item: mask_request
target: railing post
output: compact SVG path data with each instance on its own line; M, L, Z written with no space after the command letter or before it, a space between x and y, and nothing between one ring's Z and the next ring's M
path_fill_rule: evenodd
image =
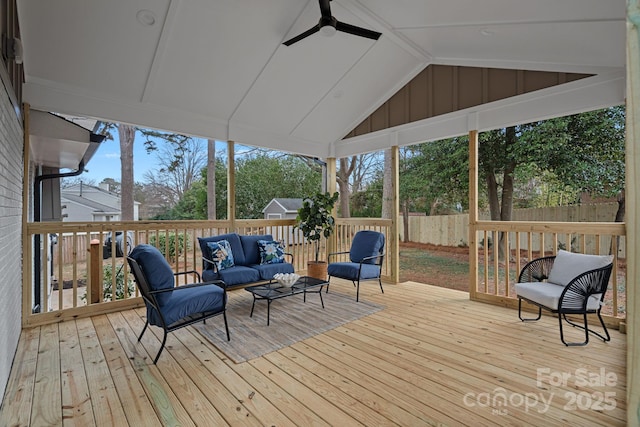
M90 273L89 277L90 295L90 301L92 304L100 302L101 287L100 285L102 282L101 278L102 268L100 256L100 242L97 238L90 241L90 250L89 248L90 256Z

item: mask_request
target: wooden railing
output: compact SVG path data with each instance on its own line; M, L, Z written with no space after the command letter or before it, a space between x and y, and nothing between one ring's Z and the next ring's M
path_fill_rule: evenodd
M236 220L233 224L229 221L158 221L67 223L28 223L24 250L23 299L23 325L27 327L141 306L142 301L137 292L124 257L136 244L149 243L159 248L176 272L202 269L201 253L196 238L228 233L232 230L245 235L271 234L277 240L283 241L287 252L293 253L295 271L305 274L307 261L315 257L312 245L308 244L299 230L294 228L296 220ZM354 233L362 229L373 229L389 235L391 220L352 219L346 220L338 219L335 233L328 245L330 251L348 250ZM392 264L387 257L383 266L383 275L387 277ZM38 239L40 248L40 257L33 258ZM39 289L40 297L39 306L35 300L35 286ZM327 247L322 246L321 259L326 260ZM37 306L37 312L32 311Z
M506 222L480 221L470 227L470 244L478 249L478 257L471 256L470 269L471 282L470 293L471 299L512 307L517 307L514 285L522 268L528 261L542 256L556 254L558 249L589 254L610 254L614 256L614 265L602 312L608 324L616 327L626 316L626 259L619 255L626 253L625 223L545 222L522 222L518 221Z

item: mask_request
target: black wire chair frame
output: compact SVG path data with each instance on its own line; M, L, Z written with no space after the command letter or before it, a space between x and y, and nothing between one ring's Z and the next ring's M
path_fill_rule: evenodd
M540 319L543 309L558 315L560 334L561 341L567 346L583 346L589 342L589 333L596 335L605 342L610 341L610 336L601 314L601 310L612 271L613 263L603 267L585 272L571 280L565 287L560 297L557 308L549 307L522 296L518 295L518 315L521 321L536 321ZM518 283L533 282L541 282L547 280L556 256L548 256L533 260L524 266L518 278ZM563 326L563 320L572 326L585 330L585 340L581 342L567 342L564 337ZM538 307L538 316L534 318L522 318L522 304L523 300ZM604 335L588 327L587 314L596 314L604 331ZM589 299L594 295L600 295L597 309L588 308ZM584 324L581 325L570 320L566 315L582 315Z

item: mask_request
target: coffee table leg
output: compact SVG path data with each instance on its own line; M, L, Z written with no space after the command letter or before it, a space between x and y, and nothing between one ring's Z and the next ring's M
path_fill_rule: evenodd
M271 299L268 299L267 302L268 305L267 310L267 326L269 326L270 322L270 309Z
M323 310L325 308L324 305L323 299L322 296L322 287L321 287L318 293L319 294Z
M254 311L255 303L256 299L254 294L253 300L252 307L250 315L251 318L252 316Z

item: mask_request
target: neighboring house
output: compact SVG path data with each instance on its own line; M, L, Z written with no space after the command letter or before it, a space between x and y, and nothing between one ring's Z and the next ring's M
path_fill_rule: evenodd
M302 207L303 199L299 198L273 198L262 211L265 219L296 219L298 209ZM293 229L290 227L267 227L267 232L273 235L274 239L279 240L283 240L288 245L292 245L303 241L304 237L299 229Z
M262 211L264 215L264 219L295 219L297 215L297 211L303 206L303 199L299 198L273 198Z
M121 200L118 195L109 191L108 184L101 184L99 188L81 183L65 188L61 189L62 219L65 222L87 222L110 221L121 221ZM134 202L134 215L133 219L137 221L139 218L139 202Z

